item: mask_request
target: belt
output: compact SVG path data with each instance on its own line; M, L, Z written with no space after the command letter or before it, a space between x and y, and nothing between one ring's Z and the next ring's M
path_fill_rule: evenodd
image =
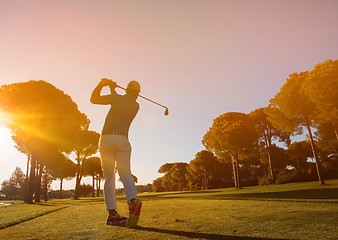
M127 134L118 132L116 131L112 132L106 132L101 134L104 135L118 135L127 136Z

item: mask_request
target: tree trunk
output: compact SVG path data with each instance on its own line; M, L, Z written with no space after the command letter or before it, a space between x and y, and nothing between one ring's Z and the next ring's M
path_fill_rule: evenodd
M238 188L238 186L236 174L236 169L235 160L233 156L231 155L232 164L233 170L233 175L234 187L237 188Z
M45 168L44 184L44 201L47 201L48 199L48 182L47 184L48 179L48 175L47 168Z
M76 175L76 184L74 196L74 200L78 200L79 198L79 187L80 183L78 173Z
M206 184L207 186L206 179L206 174L204 170L203 173L203 178L202 185L202 189L205 190L207 189Z
M98 174L96 177L96 196L99 197L100 185L100 177Z
M97 176L97 181L96 179L97 183L96 184L97 188L97 192L96 196L99 197L100 193L100 191L101 177L99 176Z
M237 188L240 189L241 189L239 177L239 166L237 156L235 159L236 172L237 184Z
M272 161L270 152L270 148L268 145L266 149L267 149L268 160L269 166L269 175L272 182L273 183L275 183L274 173L273 172Z
M96 187L96 195L97 197L98 189L98 180L99 176L96 176L95 181L96 186L95 184Z
M74 199L77 200L79 199L79 194L80 180L81 182L80 177L80 166L81 168L79 161L77 165L76 181L75 191L74 195Z
M275 183L275 179L273 169L271 155L270 149L271 143L271 128L267 128L264 132L264 140L266 148L268 159L268 170L269 176L271 180L272 183Z
M208 191L209 187L209 179L207 174L206 176L206 188Z
M322 178L319 162L317 155L317 154L311 130L310 125L306 119L306 126L309 134L311 147L312 149L313 154L315 161L318 177L318 179L321 185L324 185L325 183L323 178Z
M63 178L60 178L60 188L59 195L59 199L62 199L62 190L63 182Z
M28 203L32 204L33 202L33 197L35 181L35 176L36 160L34 156L33 157L32 155L30 163L31 162L30 174L28 184L26 200L26 203Z
M41 196L41 184L42 176L43 166L44 168L43 164L39 164L39 168L37 168L38 173L37 176L35 188L35 202L40 202Z
M24 202L27 202L28 184L29 177L28 179L29 171L29 167L31 159L31 155L30 154L28 155L27 164L26 175L25 182L24 197Z
M95 177L93 174L92 179L92 197L95 197Z
M335 119L333 118L331 118L331 121L333 126L337 141L338 141L338 133L336 128Z

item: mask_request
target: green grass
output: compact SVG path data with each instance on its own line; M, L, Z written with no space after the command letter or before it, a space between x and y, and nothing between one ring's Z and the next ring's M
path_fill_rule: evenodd
M19 223L33 219L55 211L60 210L66 207L63 204L58 206L54 205L44 204L31 204L33 205L19 203L15 203L15 204L8 206L4 206L0 208L0 229L15 225Z
M57 200L49 201L45 204L16 204L0 208L0 224L7 227L0 230L0 239L136 239L226 239L250 240L285 239L337 239L338 205L338 180L334 180L324 187L319 187L317 182L288 184L258 187L250 187L239 190L229 189L212 190L191 192L178 192L141 194L140 197L143 201L142 213L138 228L134 229L105 225L106 213L103 198L84 198L78 201L70 200ZM123 197L118 197L118 211L127 216L127 206Z
M252 187L248 187L238 190L232 188L209 190L190 192L175 192L155 193L144 195L144 197L157 198L192 198L215 199L220 199L229 200L233 199L240 200L256 200L285 201L320 202L338 202L338 180L328 180L324 186L318 185L318 182L310 182L294 183L278 185L256 186Z

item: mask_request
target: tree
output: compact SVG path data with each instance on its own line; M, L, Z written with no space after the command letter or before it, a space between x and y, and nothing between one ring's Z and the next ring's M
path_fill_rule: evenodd
M92 193L92 197L95 197L95 181L96 183L97 196L99 196L100 186L101 179L103 174L102 172L101 163L101 159L98 157L92 157L87 159L84 165L84 172L88 175L92 176L92 186L93 188Z
M17 195L19 195L19 198L22 199L23 199L24 190L25 186L25 175L22 171L20 167L16 167L16 168L12 174L9 181L15 185L13 186L17 189L18 189Z
M194 174L201 177L202 182L201 183L202 189L208 189L209 187L209 180L211 177L213 172L214 172L216 164L218 163L217 157L211 152L204 150L202 150L195 155L195 159L190 162L189 166L193 173Z
M59 160L57 160L60 154L59 151L56 146L45 141L41 141L40 146L39 152L37 152L34 154L36 157L36 176L34 196L35 202L40 202L42 192L44 196L44 200L47 201L48 199L47 195L48 193L48 188L50 185L52 180L49 173L48 169L48 165L53 162Z
M172 179L173 179L177 186L177 190L180 191L184 190L187 184L186 173L187 175L187 169L188 163L182 162L175 162L173 166L173 171L171 174Z
M90 196L90 194L92 191L92 186L89 184L81 184L79 187L79 193L78 191L79 196L81 196L85 197Z
M162 191L163 189L168 191L183 190L187 183L187 179L186 181L185 174L187 173L187 169L186 168L188 164L183 162L178 162L174 163L167 163L161 166L159 170L157 172L166 174L164 176L157 179L154 183L153 187L154 191ZM158 185L161 184L161 186Z
M151 192L153 191L152 186L152 184L148 184L146 185L136 185L137 194L138 193L146 193Z
M251 112L250 115L252 119L259 136L259 144L261 147L261 149L265 149L268 161L268 170L269 176L273 184L275 182L275 178L273 168L272 160L271 155L271 149L272 143L273 141L277 141L286 142L288 146L290 142L290 134L284 131L274 127L272 125L268 118L267 114L264 111L265 108L260 108Z
M56 159L48 164L48 167L50 171L51 176L55 178L60 180L59 198L61 199L63 198L62 194L63 190L63 181L64 179L68 180L74 177L75 177L76 167L76 166L73 161L72 161L67 157L63 154L59 152L57 159Z
M4 195L5 197L5 199L14 199L14 196L16 196L17 189L15 189L15 186L8 180L4 180L1 184L1 195Z
M100 135L100 134L94 131L90 131L86 128L75 133L74 137L76 142L74 148L73 146L73 151L76 155L76 185L75 190L74 199L78 199L79 197L79 188L84 172L84 167L86 159L97 152Z
M187 167L187 171L186 178L188 182L188 188L190 191L195 190L199 190L203 188L203 179L202 172L200 171L195 170L192 165L192 164L189 164ZM189 162L191 163L191 161Z
M15 141L16 145L15 147L21 152L28 155L27 168L27 176L28 174L28 169L30 164L30 170L29 179L26 177L25 185L27 186L25 196L25 201L29 203L32 199L32 195L34 192L34 198L35 202L40 202L41 194L43 193L47 202L47 190L49 182L48 183L49 176L47 168L47 164L55 160L59 150L58 150L56 146L50 142L44 140L39 137L32 136L23 130L18 130L12 135L12 139ZM42 182L44 183L42 186Z
M231 160L233 168L233 176L235 188L241 188L240 184L239 169L239 161L249 152L254 148L258 136L253 124L247 114L235 112L230 112L219 116L213 120L213 125L209 130L204 136L202 142L206 149L213 152L221 159L228 159L228 155Z
M1 187L1 193L5 195L6 199L12 199L14 200L23 199L25 182L25 175L19 167L16 167L9 180L6 180L2 182Z
M316 106L318 110L318 117L323 120L329 120L332 124L336 139L338 142L338 131L337 127L338 111L338 60L332 61L331 59L326 61L318 64L308 73L306 78L301 88L302 93L306 95Z
M332 179L337 179L338 177L338 170L337 172L338 166L338 155L336 154L332 154L330 155L326 155L323 162L322 161L323 168L325 171L328 177Z
M12 135L12 138L14 142L16 142L15 148L22 153L26 155L27 155L26 173L25 181L24 194L24 198L25 202L27 202L28 190L29 172L29 168L31 161L31 159L32 157L30 152L29 149L27 149L24 143L21 143L21 140L16 135Z
M337 141L334 128L332 124L332 121L328 120L322 120L318 122L317 128L317 132L315 133L316 137L318 140L321 148L325 150L328 154L328 155L332 154L337 153L338 149L338 141Z
M168 191L172 191L172 179L171 174L174 170L173 165L174 167L174 163L166 163L159 168L158 172L160 173L164 173L165 175L162 179L162 184L166 184L167 182L168 187L167 189Z
M164 192L165 190L165 189L162 185L162 177L158 177L160 178L155 179L152 184L152 188L154 192Z
M164 187L165 191L174 191L173 189L173 185L172 178L170 173L165 173L164 176L161 177L161 185Z
M69 151L75 142L73 138L74 132L88 127L89 121L85 115L79 111L77 105L72 101L71 97L48 82L40 80L41 81L32 81L0 86L0 111L6 114L6 119L2 124L9 128L15 137L14 140L19 148L28 156L30 168L30 172L28 182L26 202L33 203L33 197L34 191L38 202L40 197L41 174L46 171L45 167L44 150L47 146L53 146L60 151Z
M311 150L311 146L309 141L301 141L299 142L293 142L289 147L287 150L288 161L290 165L294 167L297 172L298 173L304 175L306 172L308 165L307 159L310 157L314 157Z
M270 147L270 160L266 150L260 153L260 162L265 165L268 165L269 167L269 161L272 161L272 166L274 166L274 172L276 172L280 171L285 168L288 164L288 160L286 152L287 151L283 148L279 147L274 144L273 143Z
M308 76L308 72L303 72L299 73L295 73L291 74L275 97L270 100L270 103L266 112L269 116L269 119L275 127L292 133L293 132L302 133L304 127L307 129L316 166L318 178L320 184L325 184L320 168L320 164L314 142L311 128L315 126L315 120L317 112L315 104L311 101L307 95L303 94L301 90L305 80Z

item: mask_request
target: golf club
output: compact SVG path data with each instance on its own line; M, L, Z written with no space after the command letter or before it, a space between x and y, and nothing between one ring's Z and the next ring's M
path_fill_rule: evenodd
M160 106L164 108L165 108L165 113L163 114L167 116L169 113L169 111L167 107L156 102L141 95L137 95L140 97L151 102ZM115 86L124 90L126 90L126 89L118 85Z

